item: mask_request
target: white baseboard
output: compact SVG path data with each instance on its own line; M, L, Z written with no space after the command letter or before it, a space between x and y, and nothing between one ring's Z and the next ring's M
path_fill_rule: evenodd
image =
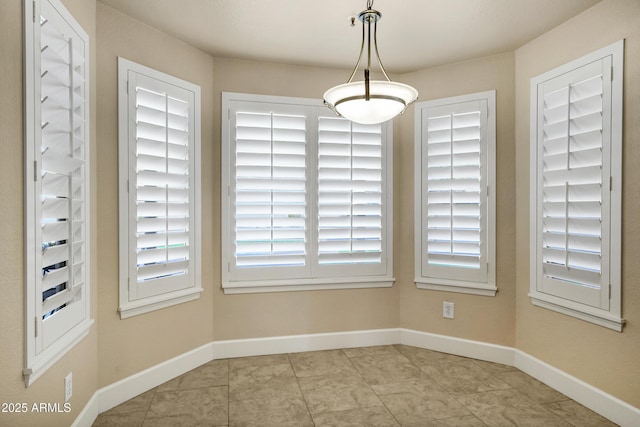
M96 392L76 419L73 426L78 427L90 426L99 414L121 403L214 359L323 350L381 345L402 344L514 366L563 393L569 397L624 427L640 426L640 409L635 407L521 351L511 347L400 328L302 335L219 341L212 342L102 388Z
M87 403L71 425L71 427L87 427L91 426L99 414L100 413L98 401L99 397L99 392L96 392Z
M459 355L513 366L564 394L570 398L608 419L624 427L635 427L640 426L640 409L629 404L522 351L509 347L406 329L401 329L401 343L417 347Z
M213 360L212 342L144 370L100 389L96 393L98 396L98 402L99 414L118 405L163 383L179 376L203 364Z
M313 334L236 340L218 341L213 341L213 353L215 359L231 358L261 355L302 352L381 345L388 345L400 343L400 329L381 329L379 330L370 330L346 332Z
M498 363L505 364L510 366L514 366L514 348L488 343L453 337L406 329L400 329L400 343L411 346L437 351Z
M633 427L640 426L640 409L633 406L601 390L522 351L514 349L515 360L514 366L526 373L560 392L597 413L623 427Z

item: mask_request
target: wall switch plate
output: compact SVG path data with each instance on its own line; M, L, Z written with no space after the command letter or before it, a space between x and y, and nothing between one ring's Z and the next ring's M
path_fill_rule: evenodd
M443 318L454 319L454 303L452 302L443 302Z
M65 402L69 401L72 395L72 373L70 373L65 377L64 381L65 387L64 392L65 390Z

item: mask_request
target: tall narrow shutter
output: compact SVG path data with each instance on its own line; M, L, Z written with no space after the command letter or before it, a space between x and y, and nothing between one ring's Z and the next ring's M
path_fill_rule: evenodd
M604 113L610 94L611 80L608 74L611 68L610 58L605 58L539 86L538 132L538 207L541 217L538 232L538 244L540 248L541 291L547 292L597 307L608 304L608 299L602 296L609 291L605 287L608 274L606 267L608 260L603 260L603 247L608 247L608 221L609 189L608 177L610 173L608 168L610 116Z
M234 112L235 133L234 150L235 181L234 185L235 210L234 226L235 260L237 271L260 267L302 267L306 266L307 201L306 156L307 120L304 115L272 112L249 107L245 109L241 108Z
M132 241L135 265L133 277L139 285L148 284L150 289L146 291L144 286L139 286L138 299L146 296L164 285L173 290L192 286L186 278L191 272L193 256L193 235L192 224L194 216L193 190L194 182L193 172L194 126L191 115L194 101L192 92L165 84L155 79L130 71L130 90L135 94L131 99L135 113L130 115L135 131L131 136L135 139L135 162L130 166L136 169L130 181L131 213L136 218L130 222Z
M345 119L332 117L318 117L318 259L319 265L336 266L342 264L381 264L383 232L383 158L382 125L363 125L351 122Z
M36 265L40 272L36 280L36 318L37 326L36 354L46 348L86 318L87 273L88 157L88 141L87 124L88 114L86 77L88 73L86 35L75 31L47 0L41 4L40 16L35 25L39 25L40 34L38 86L35 93L39 93L39 129L36 133L35 143L36 179L35 190L36 216Z
M422 161L423 197L423 252L423 276L464 281L485 282L487 275L487 193L486 131L487 103L483 100L466 102L429 108L423 111Z

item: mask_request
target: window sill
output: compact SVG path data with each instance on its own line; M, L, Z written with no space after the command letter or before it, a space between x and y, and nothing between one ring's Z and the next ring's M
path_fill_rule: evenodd
M286 280L270 281L234 282L223 283L222 287L225 294L237 294L256 293L277 292L331 290L346 289L379 288L385 288L392 287L396 279L391 277L368 277L366 278L355 278L347 279L343 278L335 279L327 279L329 278L300 280L290 279Z
M581 304L536 292L532 292L528 294L531 299L532 304L538 307L544 308L582 320L620 332L623 330L626 320L618 316L613 315L606 311Z
M495 296L497 292L497 288L494 286L490 286L472 283L464 282L442 280L441 283L434 283L434 281L426 278L416 278L414 281L418 289L430 290L459 293L469 294L483 296Z
M27 366L23 371L25 387L28 387L54 364L59 360L70 350L83 339L87 336L94 321L93 319L88 319L83 321L58 340L36 357L28 362Z
M198 299L204 288L190 288L183 290L169 293L136 301L121 304L118 309L121 319L123 319L139 315L164 308Z

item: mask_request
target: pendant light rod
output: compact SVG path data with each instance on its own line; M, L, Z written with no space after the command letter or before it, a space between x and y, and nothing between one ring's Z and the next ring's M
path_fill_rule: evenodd
M376 58L381 71L387 81L391 81L381 61L377 43L377 21L381 19L382 15L379 11L372 9L373 1L369 1L367 4L367 9L363 11L358 15L358 19L363 23L362 28L362 39L360 52L354 68L347 82L347 83L351 83L356 74L362 60L365 47L365 39L366 37L367 53L367 65L366 70L371 70L371 64L372 49L371 40L371 25L373 22L373 46Z

